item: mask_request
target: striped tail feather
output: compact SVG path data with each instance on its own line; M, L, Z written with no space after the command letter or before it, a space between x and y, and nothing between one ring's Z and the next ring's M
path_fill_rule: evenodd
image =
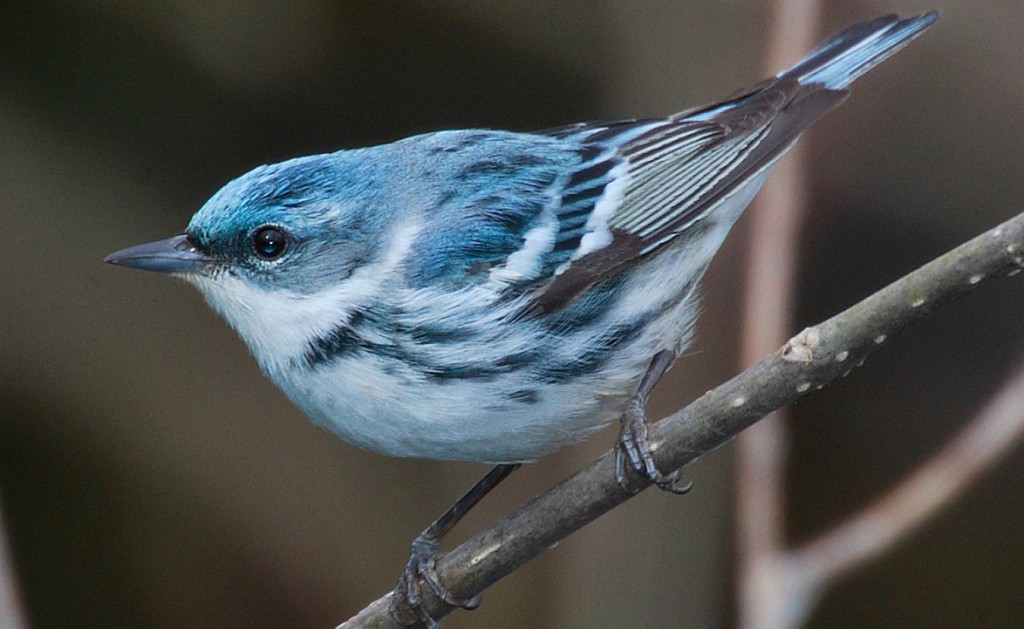
M905 18L895 15L889 15L853 25L833 35L791 68L777 75L778 79L795 78L802 84L819 83L831 89L844 89L855 80L901 49L939 18L939 11L932 11L921 15Z

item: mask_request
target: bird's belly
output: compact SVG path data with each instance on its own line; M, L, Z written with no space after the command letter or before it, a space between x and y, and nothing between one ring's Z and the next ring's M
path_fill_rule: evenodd
M484 319L466 329L485 329L491 335L432 339L434 345L377 341L350 346L326 359L276 372L264 364L264 370L315 423L360 447L395 456L490 462L513 462L531 460L579 440L617 418L654 357L661 350L678 351L686 342L695 313L695 284L710 254L702 249L683 247L666 251L646 267L646 272L627 281L601 321L557 329L515 323L500 327ZM719 237L723 237L728 226L721 226Z
M285 393L317 424L358 447L394 456L487 462L491 463L529 461L579 440L617 417L634 387L619 381L610 387L608 379L637 380L641 375L598 374L572 382L531 386L508 377L485 381L461 380L441 383L399 379L361 361L338 361L290 379L275 379Z

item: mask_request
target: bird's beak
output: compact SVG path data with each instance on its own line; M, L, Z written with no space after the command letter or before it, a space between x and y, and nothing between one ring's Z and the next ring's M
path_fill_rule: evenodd
M167 239L143 244L120 250L105 257L104 262L120 266L163 273L184 274L199 272L216 261L202 252L190 242L186 234L180 234Z

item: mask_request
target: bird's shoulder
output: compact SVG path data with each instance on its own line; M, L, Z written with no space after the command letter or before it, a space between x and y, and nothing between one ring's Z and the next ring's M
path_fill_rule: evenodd
M504 292L536 292L589 254L607 248L612 257L628 258L638 254L637 243L629 243L628 234L612 235L628 191L638 183L629 170L630 160L637 156L657 166L668 154L682 159L679 154L701 148L713 134L722 134L719 124L639 119L580 124L528 133L482 130L445 131L409 138L391 146L392 187L402 216L421 225L404 265L407 281L414 286L459 288L489 283Z
M516 252L530 247L547 257L551 252L547 242L559 229L559 213L566 179L581 161L580 147L574 142L541 134L485 130L442 131L399 142L399 162L404 164L397 175L403 197L402 214L421 225L405 265L409 281L416 285L431 286L443 284L455 287L488 282L505 268L510 274L516 266ZM538 260L540 268L546 263Z
M405 265L411 283L426 286L448 285L458 287L490 282L512 291L528 289L553 277L558 269L588 250L602 247L605 234L595 234L595 218L613 216L626 184L624 155L619 150L622 136L635 135L651 121L629 121L594 123L526 133L488 130L445 131L418 136L396 143L395 176L403 215L422 224Z

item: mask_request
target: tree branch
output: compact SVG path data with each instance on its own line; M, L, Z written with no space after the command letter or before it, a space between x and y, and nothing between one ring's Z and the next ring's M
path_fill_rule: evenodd
M688 464L723 443L770 412L848 374L887 339L911 323L997 277L1015 275L1024 267L1024 214L1020 214L947 253L828 320L801 332L770 356L651 427L650 436L656 462L663 471ZM467 600L594 519L630 498L615 481L613 452L607 453L574 475L438 559L437 568L441 580L455 597ZM342 627L399 627L388 613L389 592L347 622ZM453 610L423 588L425 609L437 619Z

